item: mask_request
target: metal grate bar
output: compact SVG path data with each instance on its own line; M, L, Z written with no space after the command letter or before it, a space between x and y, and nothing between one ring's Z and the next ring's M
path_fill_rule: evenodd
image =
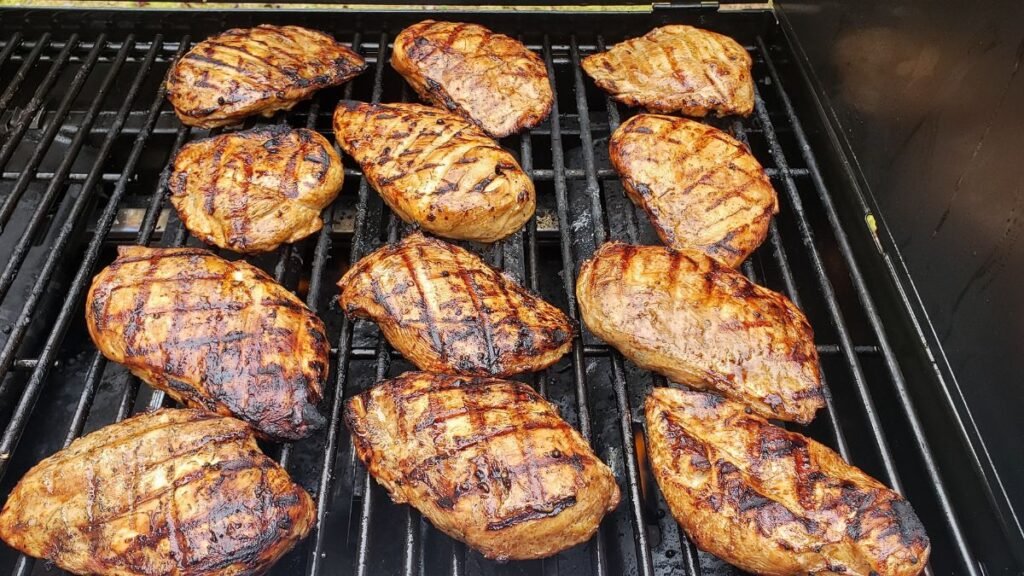
M545 34L544 41L543 56L549 78L549 83L554 97L550 115L552 160L555 173L554 184L559 227L563 233L559 235L562 264L562 280L570 318L579 325L579 318L575 294L575 273L570 234L569 234L567 189L566 180L564 176L565 165L560 128L560 119L557 90L550 38ZM592 443L591 417L589 407L589 396L585 373L582 338L578 335L573 340L572 359L580 432L583 437L588 443ZM593 561L596 574L602 575L607 573L604 539L599 529L594 536Z
M13 125L8 131L7 140L0 149L0 166L5 166L10 159L20 142L23 135L28 128L32 119L35 115L49 91L58 78L67 63L71 53L77 42L78 34L73 34L37 88L34 94L25 107L15 114ZM0 219L0 228L4 222Z
M50 37L50 33L46 32L40 38L39 42L35 45L31 51L23 60L21 65L0 97L0 115L5 112L11 100L29 71L38 60L43 49L49 41ZM17 42L12 42L9 47L15 46Z
M644 576L653 576L654 570L649 541L646 529L647 522L644 514L640 475L633 437L632 409L629 399L621 356L617 353L612 353L613 384L619 415L621 446L624 456L634 540L640 573ZM603 215L601 197L595 165L593 140L590 125L589 111L576 36L571 36L571 62L574 73L576 100L584 162L587 178L586 192L590 198L590 208L593 225L595 246L599 247L607 240L608 232Z
M335 478L332 473L337 453L345 386L347 381L350 356L353 324L347 317L342 316L338 345L339 349L333 395L323 462L317 496L317 522L313 528L312 543L307 569L307 575L318 576L324 567L324 551L325 539L322 527L328 512L328 501ZM355 221L355 231L352 244L349 265L353 264L364 254L366 242L365 234L367 219L369 192L365 179L361 179L358 191L358 200ZM372 100L379 101L383 88L383 59L378 59L375 67ZM360 43L361 38L357 33L353 42L353 50L361 52L363 47ZM387 36L385 32L381 36L381 44L386 45ZM352 97L350 89L346 86L346 98Z
M131 174L140 155L148 133L140 133L125 164L125 177L118 184L109 199L84 256L83 261L68 291L67 297L40 355L40 360L23 391L11 419L0 441L0 453L11 453L17 444L55 358L74 312L78 310L79 298L90 276L104 238L117 212L117 206L126 189L127 175ZM55 267L63 258L63 250L72 232L80 223L79 215L73 211L61 231L61 238L50 253L16 326L21 327L22 333ZM141 70L125 97L119 118L123 119L134 100L156 55L156 49L152 47ZM151 106L148 125L152 127L159 109L164 103L165 92L161 86ZM5 473L10 460L0 460L0 478ZM111 141L116 134L116 130L111 132ZM79 198L86 196L84 189ZM155 44L160 43L158 34ZM9 344L15 340L13 334ZM96 166L96 174L100 167Z
M14 50L19 47L21 43L22 35L20 31L16 31L12 35L4 44L4 48L0 52L0 66L4 65L10 57Z
M18 178L13 189L7 196L0 205L0 231L5 228L22 194L29 184L32 175L45 155L68 113L75 98L80 91L85 81L89 77L103 48L106 36L103 33L75 75L56 111L55 116L47 127Z
M925 464L925 468L934 488L956 546L964 570L973 576L981 574L967 541L953 506L916 412L912 404L903 374L882 324L881 318L868 289L844 228L839 220L838 213L810 147L808 140L789 97L781 83L781 79L762 38L758 37L757 45L764 59L777 94L781 100L788 119L799 144L803 158L810 172L812 181L825 210L835 237L853 280L859 300L877 338L903 410L910 425Z
M93 178L84 185L75 201L68 221L62 228L49 257L33 287L18 319L15 323L0 354L0 382L6 376L15 353L31 321L35 307L41 297L66 245L77 224L78 217L91 195L91 191L95 185L95 175L99 173L116 136L116 132L111 132L105 140L96 161L93 165L90 174ZM54 179L44 196L44 201L36 209L29 222L28 227L16 245L0 279L0 298L5 297L18 272L18 268L30 248L35 229L45 217L48 206L46 201L61 185L60 181ZM105 79L105 88L109 88L117 72L111 71ZM69 155L62 164L70 166L74 159ZM130 107L130 102L124 102L121 112ZM77 137L75 141L80 148L82 142ZM0 462L0 477L4 465ZM0 383L0 391L4 385Z
M46 220L47 214L59 191L64 187L65 179L86 139L86 127L91 126L122 67L132 44L126 42L124 47L119 50L117 57L104 79L82 123L83 129L76 132L67 152L41 198L39 204L26 225L21 237L13 249L0 277L0 299L4 298L14 281L20 267L30 248L39 226ZM85 181L96 178L95 169L86 176ZM0 378L2 378L4 362L0 362ZM84 189L79 194L88 195ZM17 185L13 194L17 193Z
M774 218L769 223L769 232L773 255L782 275L787 297L800 309L804 309L792 274L792 270ZM822 390L826 405L827 420L837 448L845 460L849 461L851 457L845 435L839 422L839 417L833 402L831 393L824 370L820 374ZM733 122L731 127L736 138L750 149L750 144L743 123L738 120ZM840 347L835 347L836 352L840 351ZM823 346L818 346L819 354Z

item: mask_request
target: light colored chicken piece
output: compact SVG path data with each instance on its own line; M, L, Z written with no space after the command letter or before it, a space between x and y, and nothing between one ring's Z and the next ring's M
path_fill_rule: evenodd
M322 322L297 298L257 268L244 262L229 262L199 248L167 249L121 246L116 260L94 278L86 302L87 327L98 348L108 359L125 365L138 377L186 405L238 417L269 438L291 440L303 438L325 423L316 408L328 370L329 346Z
M341 84L358 75L367 68L364 59L326 34L295 26L262 25L249 29L231 29L200 42L171 67L165 83L169 100L181 122L190 126L209 128L234 124L246 117L258 114L269 117L279 110L288 110L320 89Z
M107 426L73 442L68 448L40 462L25 475L11 493L0 515L0 540L29 555L45 559L72 573L106 576L148 576L156 574L195 576L261 574L306 536L315 522L315 509L311 497L290 479L286 471L261 452L251 431L243 422L204 411L164 409Z
M361 165L365 176L392 210L404 221L415 223L431 233L448 238L492 242L508 236L521 228L534 213L536 203L534 186L512 155L466 120L445 111L417 104L370 104L342 101L334 113L335 134L341 148Z
M720 130L691 120L661 115L638 115L624 123L613 133L609 146L611 162L620 175L628 196L646 211L660 238L671 248L694 248L702 251L731 267L737 267L765 240L772 216L779 211L776 193L762 167L745 146Z
M606 51L585 57L581 63L584 70L598 85L615 99L628 105L642 107L654 112L680 112L689 116L703 117L710 113L720 116L734 114L748 117L754 107L754 90L751 72L752 59L746 50L733 39L710 31L683 25L670 25L654 29L645 35L616 44Z
M571 348L574 331L569 319L557 308L530 293L465 249L419 234L413 234L396 244L383 247L356 263L339 281L341 307L349 317L369 318L377 323L388 340L404 357L423 370L482 376L502 376L541 370L553 364Z
M596 457L582 437L561 418L554 407L523 383L484 378L464 378L415 371L378 384L351 399L345 407L345 421L352 434L356 452L376 480L387 489L395 503L410 503L439 529L482 553L485 557L499 561L544 558L592 538L603 516L617 507L621 494L611 470Z
M505 35L495 33L481 25L427 20L406 28L396 37L390 63L413 87L421 98L470 120L493 138L502 138L538 124L549 116L553 103L553 96L544 61L518 41Z
M751 573L779 576L822 574L850 576L915 576L925 568L931 547L923 526L906 499L846 462L832 450L800 434L784 430L749 412L741 405L709 393L656 387L646 401L648 451L653 471L673 515L697 546Z
M588 329L638 365L688 385L715 390L749 406L755 412L768 418L808 423L824 404L817 353L810 324L800 310L784 296L752 283L742 275L698 251L607 243L580 267L576 289L581 315Z
M209 244L243 253L271 252L281 244L295 242L322 229L321 211L335 199L342 186L343 172L340 156L322 135L310 130L276 126L221 135L188 143L177 154L169 180L170 198L186 228L196 237Z

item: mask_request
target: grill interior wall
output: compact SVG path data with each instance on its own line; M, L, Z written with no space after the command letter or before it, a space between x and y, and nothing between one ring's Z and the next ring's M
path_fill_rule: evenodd
M159 86L170 62L197 38L181 35L19 32L0 39L0 171L0 254L8 255L0 280L0 410L1 496L31 465L79 435L168 401L96 353L83 326L81 304L90 277L113 259L115 244L195 245L168 204L163 169L181 143L207 134L178 124ZM371 323L345 321L335 301L335 283L349 263L407 232L345 157L346 182L321 234L251 260L298 294L324 319L335 352L322 410L331 420L327 429L293 446L265 446L317 498L319 529L274 568L273 574L439 574L728 574L733 569L691 547L671 518L644 461L642 405L649 387L665 383L637 369L585 331L570 355L545 372L521 377L551 399L570 423L580 428L619 479L625 499L592 542L545 561L494 565L435 531L410 507L394 505L354 459L347 432L338 417L342 399L411 367L391 351ZM909 496L933 540L933 564L941 572L972 573L977 569L905 393L898 360L885 340L843 231L776 69L790 60L788 49L770 27L761 34L738 35L752 53L759 104L751 119L709 121L745 141L768 170L782 205L768 239L742 270L755 281L791 296L803 307L814 326L831 401L806 432ZM528 33L523 39L546 59L558 100L549 122L503 141L537 183L538 215L523 231L491 247L470 247L578 320L572 285L579 265L604 240L657 243L646 217L627 200L607 158L607 136L632 111L611 102L579 70L578 59L625 35L534 36L511 21L499 31ZM335 32L366 57L371 69L346 86L319 92L314 99L264 122L314 127L331 138L331 114L339 98L390 102L414 96L385 60L391 34ZM0 546L0 572L20 574L48 572L46 566Z

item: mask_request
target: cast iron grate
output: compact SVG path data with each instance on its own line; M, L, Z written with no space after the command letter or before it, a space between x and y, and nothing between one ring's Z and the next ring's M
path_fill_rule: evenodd
M0 493L5 495L27 467L85 432L167 402L117 365L110 365L94 350L83 329L81 302L92 275L113 258L113 244L196 245L169 206L163 168L183 142L206 134L178 124L159 87L167 66L196 39L189 36L17 33L0 40L0 171L0 409ZM301 296L324 319L332 335L332 372L322 409L331 423L315 437L294 445L266 447L317 499L318 528L274 570L274 574L492 574L723 574L733 570L693 547L671 519L645 464L641 407L647 390L665 381L635 368L585 331L565 360L543 373L522 377L555 402L615 471L625 492L623 502L591 542L545 561L494 565L435 531L412 508L395 506L355 460L340 415L343 400L379 379L408 369L369 323L346 321L335 303L333 285L345 267L378 246L408 233L346 159L346 184L340 197L323 215L328 224L317 236L251 260ZM977 568L906 390L899 360L887 338L855 256L776 65L787 50L750 37L758 93L756 112L750 119L711 121L747 142L768 170L780 195L781 213L771 227L769 240L742 268L751 279L787 294L807 311L816 329L829 393L827 407L806 431L900 491L908 475L925 481L907 494L928 525L934 548L933 564L944 572L975 573ZM569 36L524 38L544 58L558 98L549 122L505 141L537 183L539 214L523 231L491 247L470 247L578 319L573 283L579 265L603 240L656 241L645 217L626 199L606 156L607 137L629 112L599 93L578 67L580 57L604 46L606 38ZM411 98L406 86L386 64L389 33L369 37L357 34L342 38L367 57L371 70L346 86L325 91L290 112L248 123L286 123L331 133L330 116L339 97L383 102ZM52 572L53 568L4 548L0 552L0 569L21 575ZM878 395L895 408L876 409Z

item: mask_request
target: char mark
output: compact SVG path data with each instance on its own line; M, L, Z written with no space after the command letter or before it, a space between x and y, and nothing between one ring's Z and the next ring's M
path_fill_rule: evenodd
M558 515L563 511L575 505L577 501L575 496L567 496L567 497L548 503L531 506L501 520L487 523L487 531L496 531L534 520L553 517Z

